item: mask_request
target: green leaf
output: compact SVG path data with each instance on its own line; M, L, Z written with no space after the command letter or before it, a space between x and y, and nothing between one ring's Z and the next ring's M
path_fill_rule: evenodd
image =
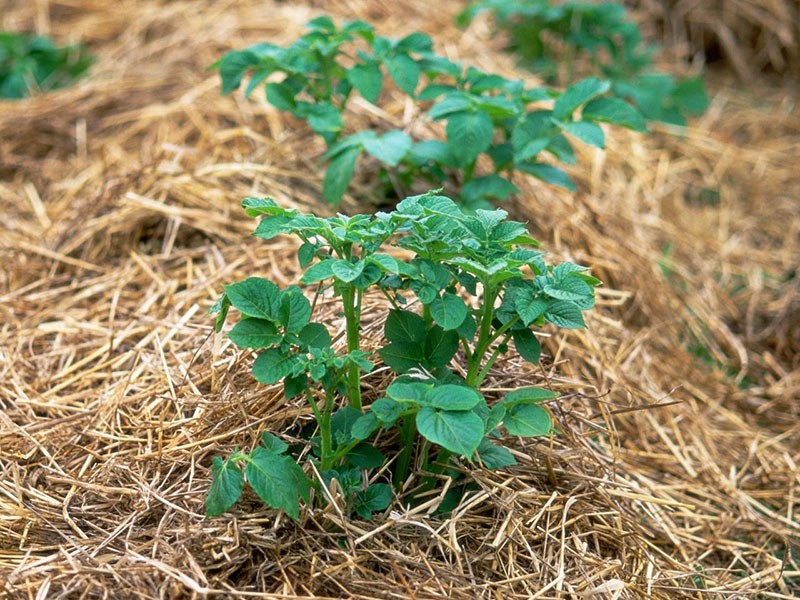
M279 348L270 348L260 353L254 362L252 369L255 379L261 383L266 384L272 384L291 374L292 370L299 359L295 354L286 354Z
M582 113L582 118L585 120L599 122L605 122L622 126L634 130L643 132L647 130L645 119L637 110L625 101L615 98L604 98L606 97L593 100L584 107Z
M323 181L323 194L326 201L334 206L338 205L347 189L354 174L356 163L362 151L361 146L355 146L346 149L331 159Z
M560 186L572 191L577 189L569 176L561 169L548 164L528 162L516 165L517 170L527 173L545 182Z
M301 268L305 269L311 263L315 256L316 248L314 244L306 242L304 242L298 250L298 262Z
M463 322L468 312L468 308L462 299L454 294L446 292L439 297L438 295L430 304L430 310L432 318L445 330L453 330L459 327Z
M519 193L519 189L505 178L495 173L484 176L475 178L462 187L462 196L467 204L473 203L479 200L488 199L506 200L512 194Z
M484 428L482 419L472 411L442 411L429 407L425 407L416 414L416 423L418 432L428 440L454 453L471 459L484 436Z
M561 328L570 329L585 328L585 323L580 308L574 303L570 301L559 300L549 303L544 315L546 320Z
M399 266L398 260L393 257L386 254L378 253L371 255L368 259L369 261L379 266L382 272L393 274L399 274L400 264Z
M221 331L227 317L231 304L226 294L223 293L214 304L208 309L208 314L218 313L215 322L214 330L217 334Z
M332 339L325 325L318 323L309 323L300 330L298 336L305 345L310 348L318 348L322 349L331 347L332 343Z
M477 454L480 461L485 468L492 470L506 467L516 465L517 462L512 453L504 447L493 444L487 439L483 438L477 450Z
M319 282L333 276L332 267L334 260L330 259L326 259L313 265L307 269L299 281L304 284L311 284Z
M285 328L287 332L296 333L302 330L308 323L310 319L312 311L310 303L306 297L296 288L293 290L284 290L281 296L281 302L279 312L279 322Z
M383 80L379 65L373 62L357 64L347 71L346 75L347 79L360 94L369 102L373 104L377 103L382 88Z
M343 125L341 112L333 105L326 103L318 103L320 104L307 105L303 111L311 128L316 132L321 134L332 133L339 133L342 129Z
M365 519L371 518L371 513L385 510L390 505L392 498L392 489L389 484L381 483L375 483L370 485L367 489L357 495L354 508L359 515Z
M256 277L251 277L243 281L224 286L225 294L232 306L247 316L274 321L278 320L278 311L280 307L281 292L275 284L267 279Z
M454 331L446 331L441 327L435 324L428 332L425 341L425 360L427 367L435 369L447 365L458 350L459 338L460 332ZM472 335L466 337L471 339Z
M611 85L609 81L592 78L587 78L572 85L555 101L553 109L553 115L556 119L561 120L570 118L575 109L596 97L605 93L610 89Z
M449 117L446 128L447 142L454 157L460 166L465 167L475 161L479 154L488 149L492 142L493 132L493 125L489 116L482 112L464 112L454 114Z
M393 309L390 312L385 325L384 332L386 339L392 342L407 343L424 343L426 335L426 327L425 320L420 316L415 313L408 311Z
M563 129L570 134L579 139L583 142L601 149L605 148L605 136L602 128L595 123L587 121L579 121L577 122L571 122L563 124Z
M411 148L413 142L409 136L400 130L394 130L388 132L382 136L376 138L364 140L363 145L366 152L388 165L395 168L401 161Z
M255 492L265 503L274 508L282 510L294 520L299 519L299 500L303 499L307 503L309 498L309 484L302 470L290 457L273 453L261 447L257 447L251 454L245 469L248 482Z
M389 74L401 90L413 97L417 86L421 71L419 66L413 59L406 55L398 54L387 58L385 63Z
M370 407L371 411L379 421L385 425L392 425L407 409L406 405L387 397L383 397L374 401ZM423 391L422 396L425 396Z
M576 273L568 276L557 279L544 285L543 289L544 293L553 298L564 300L580 300L593 296L593 288Z
M528 329L514 331L512 335L515 347L520 356L527 361L535 365L538 363L541 352L541 346L535 335Z
M431 388L426 393L424 397L424 404L434 408L450 411L463 411L470 410L484 399L477 390L469 387L458 385L447 384Z
M331 268L333 275L340 281L346 283L350 283L359 277L364 269L364 261L360 260L355 263L352 263L347 260L340 259L333 261Z
M545 313L550 303L548 299L536 296L534 291L530 289L523 289L518 292L515 297L515 308L523 322L527 327L529 325Z
M303 393L307 388L309 383L307 374L304 372L296 376L288 376L284 378L284 397L287 399L291 399Z
M427 34L420 32L414 32L399 40L396 47L398 51L406 53L410 52L421 53L431 52L433 49L433 43L431 39Z
M261 319L253 318L248 318L240 321L232 328L228 335L231 340L240 348L248 348L259 349L268 347L278 343L282 340L282 336L278 334L277 329L273 322Z
M420 366L423 359L422 354L424 348L422 342L412 342L405 341L401 342L391 342L379 350L378 353L384 363L392 369L395 373L400 374L406 373L412 369Z
M212 481L205 501L206 511L206 516L210 517L220 515L232 507L242 494L244 482L243 473L236 464L230 460L222 461L221 457L213 457L212 462Z
M263 432L261 438L261 443L266 450L275 454L284 454L288 449L288 445L282 440L276 436L268 432Z
M347 453L347 463L353 466L364 469L369 469L380 468L386 460L383 454L370 444L362 442L358 444Z
M534 404L517 404L507 409L503 422L504 426L510 435L525 437L535 437L548 435L553 427L549 413L541 406Z
M678 109L691 115L702 115L709 107L710 101L706 91L704 81L699 77L682 79L675 87L672 94L672 99L675 103Z
M266 95L267 99L271 104L280 109L286 111L293 111L296 107L295 94L290 87L281 83L272 82L266 85Z
M253 234L255 236L264 239L269 240L277 236L288 232L286 226L292 220L292 216L288 215L277 215L268 217L261 220Z
M353 438L359 440L366 440L381 426L381 422L373 412L368 412L357 419L353 425L350 433Z
M449 93L431 108L428 113L429 117L435 121L456 113L460 113L471 110L472 104L468 95L460 91L454 91Z
M420 381L414 381L410 382L409 381L396 381L389 385L386 391L387 395L392 400L400 403L423 404L426 396L429 391L433 387L431 383Z
M527 404L543 402L557 397L557 394L549 390L535 387L523 387L510 391L501 401L502 405L507 407L519 404L527 403Z

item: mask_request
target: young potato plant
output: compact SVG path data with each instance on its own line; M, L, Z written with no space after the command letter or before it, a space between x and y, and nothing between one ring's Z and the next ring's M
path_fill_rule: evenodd
M10 32L0 32L0 98L20 99L37 92L43 92L68 86L85 74L94 61L87 48L80 45L58 47L49 38L26 33Z
M598 123L609 123L644 131L644 118L628 104L607 96L611 84L594 78L579 82L562 93L547 88L527 88L524 83L462 66L434 53L431 38L417 31L397 41L376 35L372 27L360 20L338 26L329 18L323 16L308 23L309 32L286 48L261 43L240 51L228 52L218 63L225 94L237 89L249 73L245 95L249 95L263 82L269 103L302 119L326 141L327 149L322 158L329 163L323 181L323 195L327 201L336 206L350 185L359 159L366 153L382 164L382 177L393 185L399 198L421 180L437 185L456 185L461 203L471 209L488 206L489 200L501 200L518 191L511 179L514 172L526 173L547 182L575 189L565 171L540 159L544 152L563 164L576 161L569 137L604 148L604 134ZM382 133L368 130L345 133L343 114L354 91L373 104L380 101L387 77L418 104L422 119L445 122L445 139L414 140L407 132L396 128ZM487 156L493 168L490 173L479 174L479 157Z
M522 223L508 221L504 210L479 210L468 216L448 197L432 193L405 199L390 213L322 218L282 208L270 199L247 198L243 204L249 215L262 217L253 235L266 239L285 234L299 238L300 284L314 289L314 303L295 285L281 290L268 280L254 277L227 286L213 310L218 312L216 328L220 330L231 307L242 315L228 335L235 344L259 352L252 366L255 379L264 384L283 382L286 398L304 395L315 418L318 435L312 439L312 454L327 485L335 479L351 510L363 516L387 507L392 495L386 483L363 484L361 469L382 467L387 460L369 441L380 429L399 429L394 475L398 489L406 479L415 449L421 448L424 464L439 473L452 455L495 469L514 464L513 454L495 442L501 425L511 436L547 436L552 428L549 412L539 404L556 396L552 391L529 387L513 390L490 405L479 389L498 359L512 345L525 360L536 364L541 350L532 328L550 323L563 328L584 327L582 312L594 306L594 287L600 283L583 267L569 263L549 267ZM300 467L286 454L287 446L268 434L252 453L236 451L224 461L215 457L206 513L214 516L230 508L243 492L244 478L265 502L297 519L300 500L308 501L311 484ZM386 343L377 354L398 377L366 411L362 410L360 378L372 369L369 352L361 348L361 312L371 290L390 301L384 331ZM326 292L340 299L346 332L346 352L337 351L325 324L310 321L318 298ZM403 261L382 250L387 247L401 248L410 258ZM431 447L437 449L437 466L427 460Z
M590 72L611 80L613 94L637 106L647 119L685 126L688 117L702 115L710 103L701 77L677 79L671 75L653 70L654 47L644 45L639 27L627 17L625 8L621 3L607 2L595 3L576 1L557 3L550 0L481 0L474 3L458 17L459 24L464 25L481 12L490 11L498 27L507 31L510 38L510 49L520 57L522 64L548 78L550 82L566 84L576 75L574 65L588 63ZM558 76L565 68L567 73L562 79Z

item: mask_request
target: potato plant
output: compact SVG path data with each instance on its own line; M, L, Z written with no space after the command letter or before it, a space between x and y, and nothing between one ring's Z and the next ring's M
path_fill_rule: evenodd
M472 209L489 206L490 200L501 200L518 191L511 178L515 172L529 174L541 180L574 190L574 185L563 169L544 160L544 155L564 164L576 160L570 138L602 148L606 140L599 123L609 123L644 131L646 123L637 110L627 103L609 96L610 82L592 78L575 83L562 92L540 87L528 87L522 82L463 66L435 53L430 37L418 31L398 40L378 36L370 25L360 20L337 26L329 17L321 17L308 23L308 32L286 48L266 43L227 53L217 64L222 80L223 94L235 90L249 77L244 95L251 94L263 84L268 102L304 121L324 139L327 149L322 158L328 164L322 185L326 201L337 206L350 184L360 158L366 153L382 165L382 175L395 186L398 199L422 180L437 186L450 185L460 190L459 203ZM355 92L371 103L379 103L388 81L414 100L422 119L445 123L445 139L415 139L402 129L349 131L345 126L346 108ZM486 173L479 164L485 155L491 168Z
M370 441L380 430L398 430L399 447L394 465L394 483L399 487L407 476L412 454L421 447L426 465L431 447L437 451L435 471L446 467L451 455L495 469L514 464L513 455L499 443L500 426L513 436L539 436L551 433L550 413L539 403L556 398L552 391L525 386L489 403L480 388L499 357L514 348L527 362L538 363L540 348L533 329L548 323L564 328L585 327L582 313L594 306L594 287L601 283L582 267L568 262L549 266L522 223L507 220L507 212L497 209L465 214L452 199L431 193L402 200L392 212L323 218L280 207L273 200L249 198L242 202L249 215L261 217L254 235L266 239L288 234L301 240L298 257L303 273L299 281L315 301L296 285L281 289L267 279L253 277L227 286L213 310L218 313L216 326L219 331L232 307L241 317L228 334L235 345L258 352L252 367L255 378L264 385L283 382L286 398L305 397L316 422L317 434L312 440L312 457L327 482L336 479L349 495L352 510L363 516L386 507L391 497L386 482L360 487L359 469L381 467L387 460ZM241 495L245 479L265 502L297 519L300 500L308 502L311 485L302 468L287 455L287 446L268 433L260 446L248 454L237 450L225 460L215 458L206 512L214 516L230 508ZM372 369L375 355L360 346L362 309L378 293L389 301L384 330L385 343L376 354L397 377L365 412L362 407L360 379ZM312 321L316 299L327 292L340 300L346 324L345 348L336 348L324 323ZM402 249L410 257L401 261L390 248Z
M549 0L479 0L466 9L457 20L463 26L481 12L489 11L498 27L509 32L510 50L518 55L523 66L543 75L551 82L559 83L559 72L566 70L566 83L576 76L574 65L589 62L589 72L610 80L613 94L637 107L648 120L685 125L688 117L702 115L710 103L701 77L677 78L667 73L655 71L653 67L654 47L645 45L638 25L627 17L625 8L621 3L609 2L596 3L580 1L556 2Z

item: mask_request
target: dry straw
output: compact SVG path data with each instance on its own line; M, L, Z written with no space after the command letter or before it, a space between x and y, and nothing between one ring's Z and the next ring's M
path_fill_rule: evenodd
M0 17L3 28L27 28L89 42L100 59L89 79L68 90L0 107L0 591L10 598L606 598L791 598L800 594L798 499L800 488L800 279L800 176L796 163L800 121L793 92L760 84L742 91L712 81L712 109L689 129L645 136L612 130L607 153L585 151L573 172L581 192L572 196L520 178L524 193L510 207L556 255L588 264L606 283L587 331L554 334L545 341L547 357L540 370L525 369L513 358L496 366L487 393L527 382L549 386L563 394L551 407L561 432L550 439L509 441L520 465L500 473L466 469L475 487L447 519L434 515L440 494L414 509L397 504L370 523L343 518L336 502L304 512L296 525L248 496L231 514L207 521L202 516L211 458L235 446L252 447L262 429L278 432L310 417L302 406L283 402L279 390L256 385L249 374L250 357L213 335L205 312L223 284L256 273L286 284L297 276L292 242L253 243L238 202L244 195L272 195L281 202L320 212L320 143L299 124L256 99L220 98L217 77L204 69L225 50L265 39L288 43L323 6L335 16L369 18L383 34L400 35L419 28L434 35L439 50L487 69L516 73L483 20L462 34L451 25L455 8L416 0L295 3L198 1L12 0ZM359 106L360 123L381 127L388 122L412 125L413 108L390 100L384 112ZM368 343L380 337L380 311L367 309ZM372 399L387 382L381 370L364 380ZM370 172L361 171L356 192L370 190ZM331 308L328 321L334 332L342 328Z

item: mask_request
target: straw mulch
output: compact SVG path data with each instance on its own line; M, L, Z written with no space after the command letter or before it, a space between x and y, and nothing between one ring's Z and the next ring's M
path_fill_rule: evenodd
M302 404L286 405L279 390L256 385L249 372L250 357L213 334L206 312L224 284L256 273L286 285L297 277L292 241L269 243L247 237L254 224L237 207L243 195L270 195L287 204L321 212L321 145L303 126L256 99L220 98L218 76L205 70L224 50L267 39L288 43L322 7L337 17L366 17L391 36L421 29L433 34L440 51L485 68L513 74L514 65L480 20L462 34L451 25L456 8L415 0L295 3L211 1L12 0L0 17L3 28L31 28L89 42L100 59L88 81L48 96L0 106L0 588L8 598L339 598L790 598L800 594L798 495L800 491L800 243L797 96L765 84L737 90L723 75L712 81L712 109L684 132L657 130L649 137L613 129L606 153L585 150L572 172L581 191L573 196L520 178L525 193L507 208L525 220L556 258L580 260L606 282L586 331L550 333L541 370L524 369L512 358L497 366L486 393L527 382L550 385L562 395L550 406L561 432L551 439L507 440L520 465L499 473L465 469L475 486L447 519L433 515L439 496L412 510L399 503L370 522L342 518L335 504L305 510L296 524L248 496L228 515L206 521L202 515L211 459L237 446L252 447L263 429L278 433L310 416ZM377 126L413 119L413 110L390 97L383 113L359 104L357 120ZM368 309L369 340L381 331L381 311ZM372 399L386 382L380 371L364 381ZM369 191L370 173L365 168L355 193ZM342 327L331 307L327 319L334 332Z
M666 41L674 47L682 47L687 55L701 55L708 61L724 61L741 79L750 83L765 69L792 77L800 76L800 3L796 0L627 0L634 7L639 18L651 24L657 23Z

